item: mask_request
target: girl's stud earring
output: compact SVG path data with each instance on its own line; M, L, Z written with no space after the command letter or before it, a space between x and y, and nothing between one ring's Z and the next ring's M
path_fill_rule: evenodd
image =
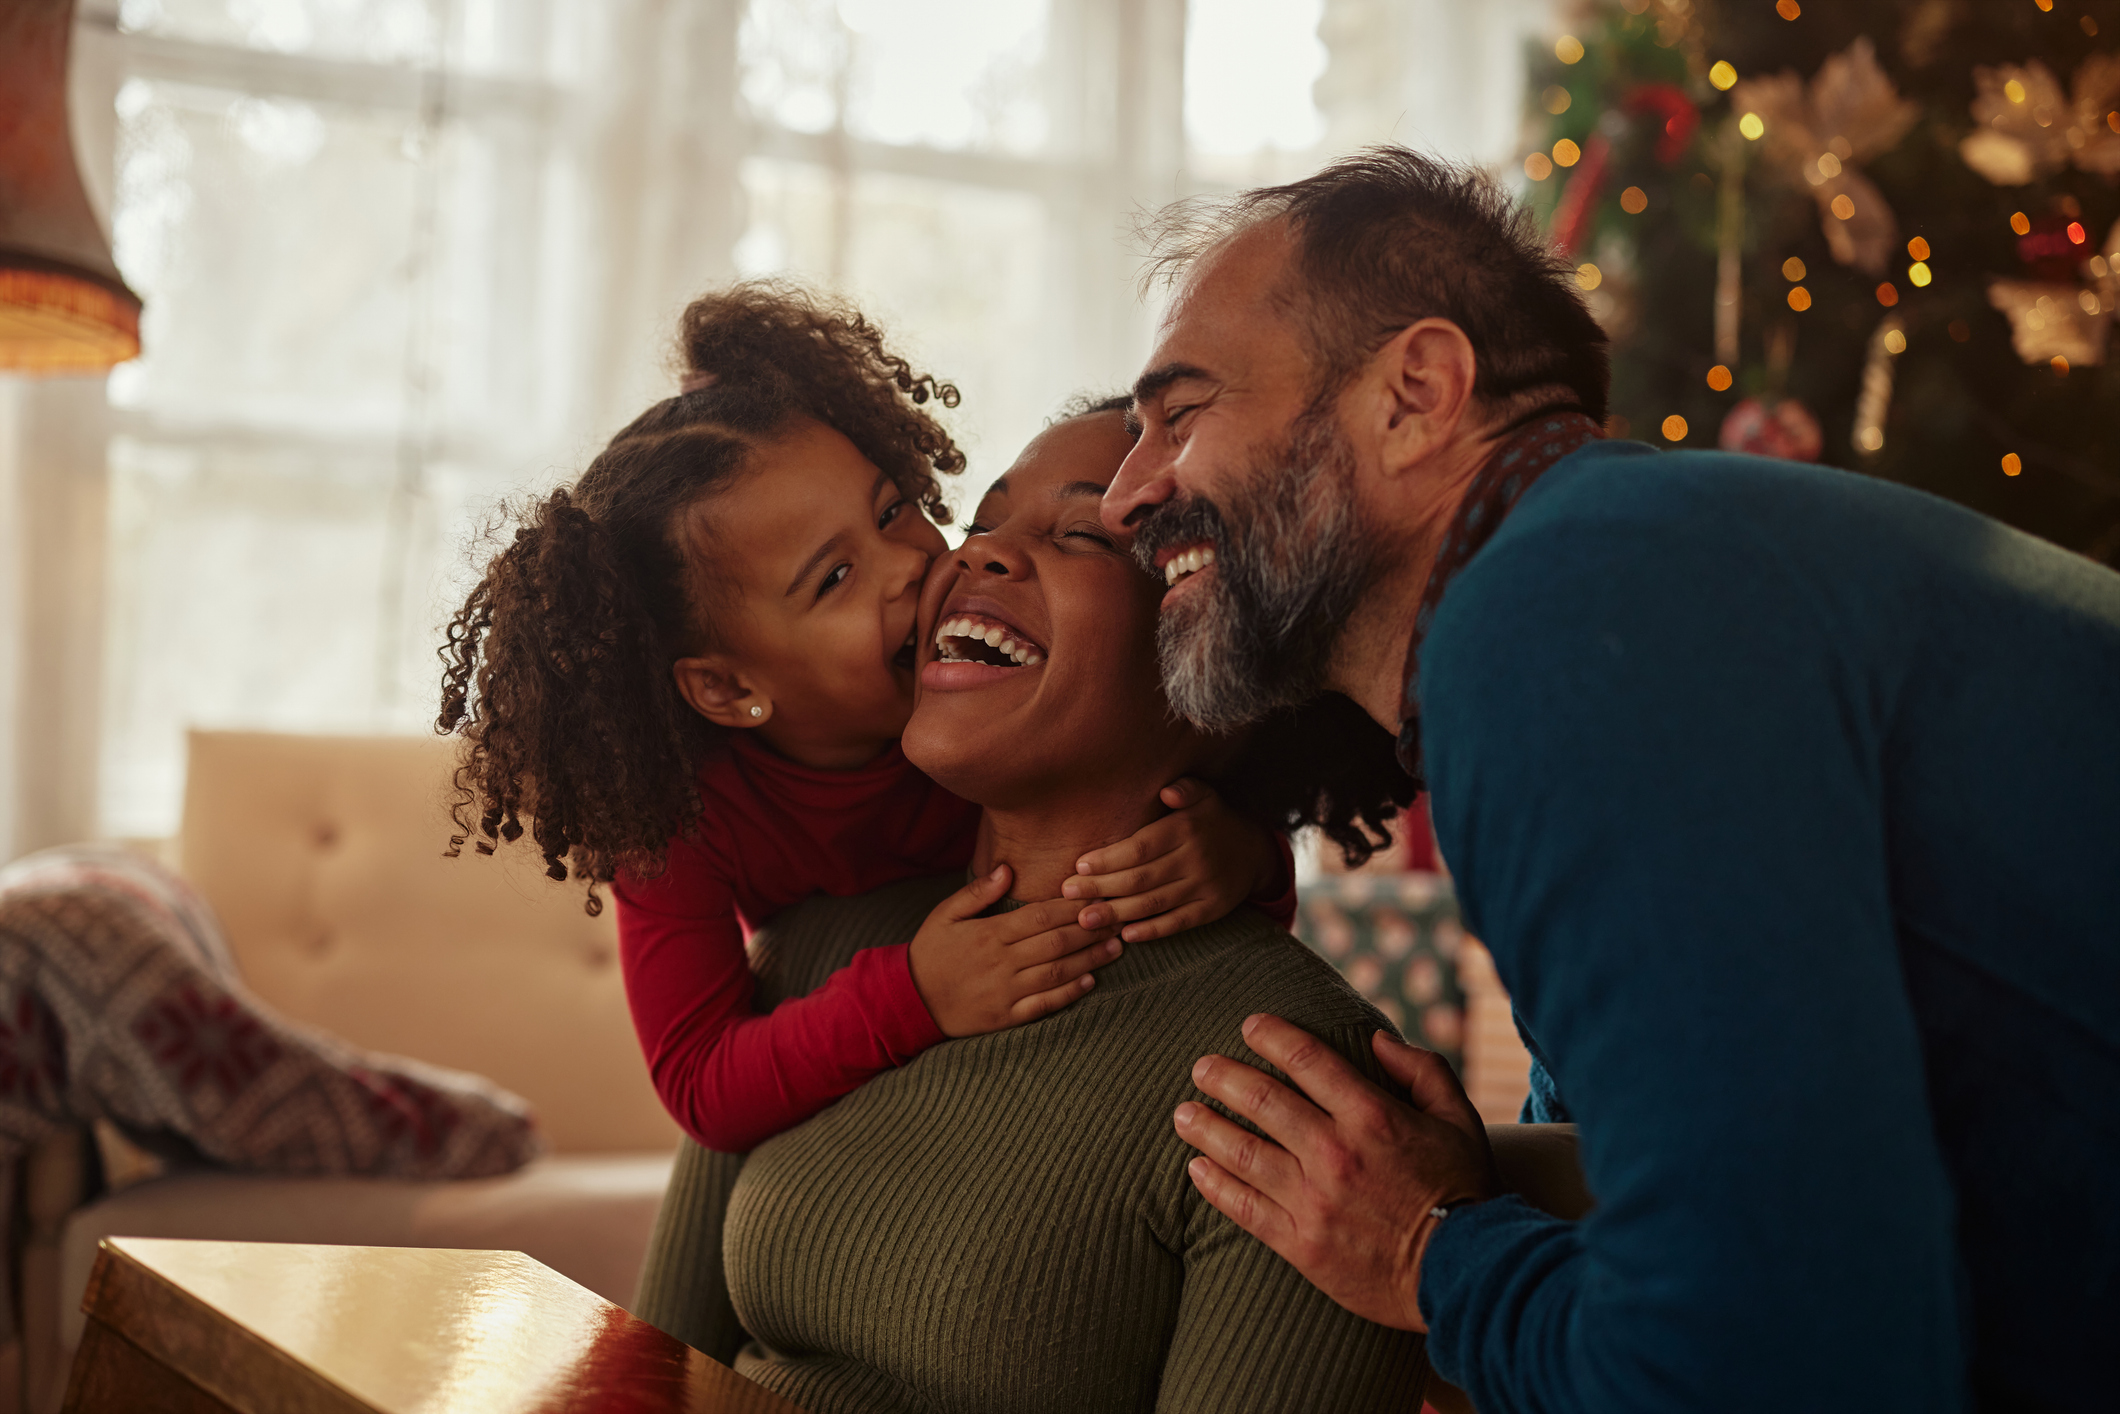
M761 718L764 714L764 710L762 706L754 705L749 708L749 715L754 718Z

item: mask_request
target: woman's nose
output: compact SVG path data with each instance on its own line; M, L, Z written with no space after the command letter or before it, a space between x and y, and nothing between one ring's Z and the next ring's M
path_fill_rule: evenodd
M1024 577L1028 570L1028 558L997 537L985 533L968 538L955 554L956 561L963 569L1009 579Z

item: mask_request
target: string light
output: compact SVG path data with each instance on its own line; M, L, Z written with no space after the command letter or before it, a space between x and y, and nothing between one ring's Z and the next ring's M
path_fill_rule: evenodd
M1559 167L1572 167L1580 160L1581 150L1575 142L1569 139L1563 138L1556 142L1552 150L1552 159Z
M2004 85L2004 95L2009 102L2014 105L2020 105L2025 102L2027 95L2025 88L2019 80L2013 78L2006 81Z
M1555 48L1556 57L1564 64L1572 65L1580 61L1584 56L1585 50L1583 44L1573 35L1562 35L1556 43Z
M1728 91L1737 81L1738 75L1733 65L1724 60L1712 64L1708 76L1711 83L1717 90Z
M2077 299L2079 307L2088 315L2094 316L2101 312L2100 301L2097 294L2089 290L2084 290L2079 292Z
M1543 90L1542 103L1548 113L1557 116L1567 112L1572 103L1572 95L1568 89L1555 85Z
M1932 280L1932 273L1926 263L1918 260L1908 267L1907 277L1910 283L1918 288L1928 287Z
M2054 0L2034 0L2036 7L2043 13L2052 12Z
M2056 354L2050 361L2050 367L2057 377L2066 377L2071 369L2067 358Z
M1889 353L1896 355L1904 352L1906 345L1904 333L1898 329L1889 329L1884 336L1884 346Z
M1763 134L1765 129L1763 119L1755 112L1747 112L1739 119L1739 131L1746 140L1757 141Z
M1628 214L1640 214L1645 210L1648 203L1646 193L1637 186L1630 186L1623 191L1620 200L1621 208Z
M1682 416L1674 414L1665 418L1661 425L1661 431L1666 440L1676 443L1684 440L1688 434L1688 424Z
M1801 15L1801 7L1797 0L1777 0L1776 7L1777 14L1786 21L1795 21Z
M1899 295L1895 286L1890 282L1883 282L1878 285L1875 293L1879 304L1887 308L1895 306L1899 301Z
M1707 386L1712 390L1718 392L1726 391L1732 386L1733 378L1731 371L1725 365L1717 364L1710 369L1706 376Z
M2072 244L2085 244L2087 240L2087 235L2081 223L2072 221L2066 228L2066 233Z
M2113 110L2108 113L2106 120L2109 128L2120 134L2120 110Z
M1929 245L1923 237L1916 236L1907 243L1907 252L1911 259L1918 261L1925 261L1930 258L1931 250Z
M2020 458L2015 452L2004 454L2001 460L2001 468L2006 476L2014 477L2019 475L2022 470L2022 463Z
M1602 273L1594 263L1586 263L1578 267L1576 274L1579 285L1584 291L1596 290L1602 282Z
M1523 166L1527 177L1534 181L1543 181L1550 177L1554 169L1551 161L1544 153L1534 152L1525 157Z
M2009 223L2013 232L2020 236L2030 234L2030 221L2024 212L2019 211L2012 214Z
M1781 272L1789 282L1799 282L1805 278L1807 271L1805 264L1799 257L1791 256L1784 261L1781 267Z
M1808 310L1811 306L1812 300L1808 290L1799 284L1790 290L1787 297L1788 306L1794 311L1801 312Z
M1834 197L1830 205L1830 209L1835 217L1843 221L1851 220L1855 212L1855 206L1853 201L1847 194L1843 193Z

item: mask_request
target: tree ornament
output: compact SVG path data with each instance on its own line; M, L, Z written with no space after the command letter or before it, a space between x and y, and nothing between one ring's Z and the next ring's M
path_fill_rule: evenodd
M2052 72L2036 59L2024 64L1974 68L1977 93L1970 110L1980 126L1960 142L1960 154L1969 167L1997 186L2021 186L2072 164L2084 172L2105 176L2120 174L2120 130L2113 117L2120 109L2120 55L2102 54L2088 57L2076 70L2071 100Z
M1793 71L1740 82L1731 94L1733 111L1758 115L1764 125L1765 156L1792 181L1808 186L1819 208L1824 236L1836 261L1880 277L1898 241L1896 218L1881 193L1855 166L1895 147L1920 115L1919 105L1902 99L1877 62L1870 39L1861 36L1844 52L1828 57L1807 87Z
M1793 398L1781 398L1770 405L1755 398L1746 398L1733 407L1721 426L1717 444L1724 450L1806 462L1816 461L1823 448L1823 438L1818 422L1805 406Z
M2086 282L2070 279L1993 279L1988 286L1988 301L2010 321L2015 352L2028 365L2050 363L2056 358L2065 359L2069 366L2088 366L2103 363L2115 310L2120 307L2120 275L2114 267L2120 260L2120 221L2116 221L2100 249L2074 244ZM2020 242L2030 240L2041 232L2037 224ZM2052 268L2042 263L2033 268L2042 271Z

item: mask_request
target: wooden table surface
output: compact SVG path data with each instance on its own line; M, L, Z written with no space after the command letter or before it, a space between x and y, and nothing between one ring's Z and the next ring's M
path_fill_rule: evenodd
M544 1414L591 1409L619 1414L802 1414L796 1407L520 1253L117 1238L103 1241L83 1304L90 1321L72 1371L65 1408L71 1414L154 1409L186 1414L452 1414Z

